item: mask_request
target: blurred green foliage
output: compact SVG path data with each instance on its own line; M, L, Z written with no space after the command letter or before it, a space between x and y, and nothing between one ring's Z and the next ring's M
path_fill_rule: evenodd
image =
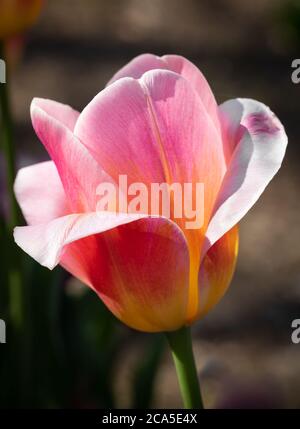
M128 330L120 324L108 310L94 292L80 284L72 287L72 277L59 267L52 272L42 267L29 257L14 243L12 228L23 223L14 197L13 182L16 175L14 133L7 84L0 84L0 155L4 159L6 177L5 184L0 182L0 196L1 200L0 213L0 318L6 322L6 344L0 344L0 408L113 408L118 406L114 391L116 367L122 357L123 337L128 335ZM154 378L158 368L162 350L161 339L154 338L154 343L149 337L149 348L145 354L143 363L134 370L133 399L133 406L151 406ZM143 392L142 379L147 392Z
M288 0L282 3L281 3L280 7L276 9L277 18L276 20L278 23L281 35L283 40L287 46L293 46L298 49L300 45L300 0Z
M104 306L96 294L84 287L77 293L70 293L68 289L71 277L59 267L51 272L24 256L23 261L26 275L24 277L24 321L21 331L16 332L6 310L8 304L7 283L3 283L4 270L1 270L1 286L0 290L1 314L7 323L7 343L2 345L0 351L0 377L1 381L0 398L0 408L113 408L119 406L114 394L114 379L116 367L122 356L122 349L127 331ZM162 336L147 336L148 343L142 360L133 371L132 398L132 406L136 408L151 407L155 377L164 348Z
M134 377L132 387L132 400L133 408L142 409L146 409L151 407L153 397L155 397L154 392L155 382L161 360L162 355L165 349L165 339L162 334L156 334L151 336L148 346L145 351L143 358L136 367L134 373Z

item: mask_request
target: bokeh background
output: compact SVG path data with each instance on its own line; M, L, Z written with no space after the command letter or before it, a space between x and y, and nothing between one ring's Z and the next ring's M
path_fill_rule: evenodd
M55 99L81 110L121 66L140 53L149 52L157 54L174 53L184 55L201 69L210 83L218 102L241 96L257 99L269 105L285 125L289 140L289 147L282 169L255 206L240 224L240 250L237 270L231 286L222 302L193 329L194 345L205 404L211 408L300 408L300 346L291 342L291 320L300 317L300 230L299 225L300 145L300 86L291 82L292 62L300 53L300 1L280 0L51 0L46 3L39 21L27 36L23 52L14 68L10 87L15 125L15 143L18 167L48 159L32 128L29 115L30 102L34 96ZM25 304L25 322L19 335L11 341L8 325L7 344L0 344L0 407L59 407L78 408L111 407L182 407L172 360L161 336L138 333L121 325L109 314L95 295L58 268L51 273L23 256L26 276L24 288ZM1 198L5 212L5 184L2 164ZM5 319L5 307L0 305L0 317ZM1 267L6 262L2 254ZM5 290L5 279L0 287Z

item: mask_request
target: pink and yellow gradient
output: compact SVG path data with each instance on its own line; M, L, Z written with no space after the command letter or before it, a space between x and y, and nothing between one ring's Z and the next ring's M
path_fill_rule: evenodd
M283 126L267 106L251 99L233 99L218 106L205 77L192 63L180 56L168 55L162 57L146 54L136 58L118 72L101 92L79 113L68 106L50 100L34 99L31 106L32 123L39 138L53 160L20 169L15 184L15 192L28 226L15 228L15 242L26 252L43 265L51 269L59 264L94 290L114 314L130 327L147 332L171 331L190 324L204 316L223 296L230 283L235 267L238 250L238 223L256 201L280 167L286 149L287 139ZM156 183L205 183L204 226L198 230L186 229L182 221L149 214L96 212L97 197L96 188L102 181L118 183L118 176L126 174L129 182Z

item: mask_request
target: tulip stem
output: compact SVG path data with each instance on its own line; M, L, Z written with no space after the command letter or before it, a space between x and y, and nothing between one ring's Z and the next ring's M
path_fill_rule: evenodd
M188 409L194 408L203 409L203 403L201 395L199 381L193 353L192 344L191 332L189 327L184 327L176 331L166 333L167 340L171 349L176 370L181 393L185 408Z

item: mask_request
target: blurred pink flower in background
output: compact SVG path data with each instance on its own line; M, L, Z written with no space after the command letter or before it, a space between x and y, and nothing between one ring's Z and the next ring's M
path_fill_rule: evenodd
M201 318L221 299L229 285L234 271L238 250L238 223L257 200L280 167L286 149L287 139L283 126L267 106L252 99L233 99L218 106L206 79L196 67L183 57L170 54L162 57L146 54L136 58L118 72L104 89L79 113L68 106L50 100L34 99L31 106L32 123L39 138L53 160L20 169L15 184L15 192L28 226L15 228L15 242L26 252L41 264L51 269L59 264L94 290L114 314L130 327L149 332L176 330ZM120 174L128 176L128 183L140 182L148 186L152 183L204 183L204 225L198 230L187 229L181 219L133 213L96 212L97 186L103 182L117 183Z

